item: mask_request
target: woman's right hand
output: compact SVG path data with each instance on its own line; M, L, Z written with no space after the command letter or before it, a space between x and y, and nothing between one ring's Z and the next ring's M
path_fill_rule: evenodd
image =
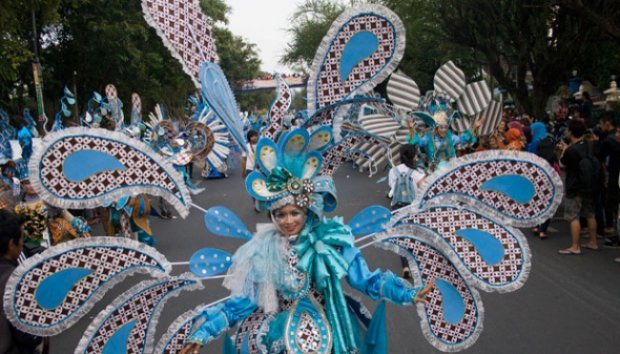
M200 344L196 343L189 343L181 350L180 354L198 354L200 350L201 347Z

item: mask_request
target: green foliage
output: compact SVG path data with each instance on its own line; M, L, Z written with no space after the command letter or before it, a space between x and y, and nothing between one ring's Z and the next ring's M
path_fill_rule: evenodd
M595 80L608 76L617 70L619 64L613 64L620 52L603 34L601 28L583 15L583 2L571 0L528 2L512 0L450 0L442 1L420 0L408 1L388 0L382 2L393 9L403 20L407 29L407 48L401 67L415 79L422 89L428 89L434 72L438 66L449 59L454 60L470 77L483 68L512 95L520 110L542 116L546 100L560 85L565 84L571 70L577 68L582 75ZM610 1L601 0L587 3L586 7L597 15L600 20L620 11L617 5L613 6ZM528 70L533 74L532 90L528 90L526 75ZM609 12L606 16L605 7Z
M131 92L138 92L141 96L144 113L151 111L156 103L163 103L170 117L182 117L187 96L195 87L177 60L173 58L154 29L149 26L143 18L140 0L43 0L35 2L38 27L41 32L40 51L47 114L50 118L58 109L58 100L65 85L75 91L80 113L94 90L103 93L106 84L113 83L117 88L119 97L125 104L125 116L129 117ZM0 104L7 106L15 113L28 102L8 97L12 92L21 98L24 84L28 84L30 97L34 96L30 59L32 55L32 32L30 2L10 0L3 2L0 14L0 54ZM233 85L244 80L252 78L260 73L260 63L254 45L248 43L225 28L229 8L224 0L200 0L201 7L210 18L222 69Z
M291 18L291 26L288 30L292 36L292 42L288 43L283 57L280 62L303 69L307 69L311 64L317 49L322 39L329 29L332 23L344 10L345 6L338 2L327 0L308 0L299 6Z
M212 24L219 22L226 24L229 22L227 16L230 11L230 9L223 0L200 0L199 2L202 10L206 15L209 19L213 21Z
M219 56L219 64L226 75L229 82L233 90L241 86L247 80L255 79L260 73L260 66L261 62L257 54L255 45L245 42L241 37L233 35L231 31L226 28L220 27L214 27L213 32Z

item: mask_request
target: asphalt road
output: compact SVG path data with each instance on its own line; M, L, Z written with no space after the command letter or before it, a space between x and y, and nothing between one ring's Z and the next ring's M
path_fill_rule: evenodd
M560 219L553 219L549 240L540 240L527 233L533 255L531 273L527 282L521 289L507 294L481 293L485 310L484 329L476 344L462 353L589 353L593 354L620 353L620 264L612 262L614 258L620 256L620 250L603 249L597 252L585 250L582 256L560 256L556 251L569 245L568 224ZM154 220L152 225L157 239L157 247L171 262L186 261L198 248L213 247L232 252L242 244L241 240L218 237L208 233L204 226L201 212L194 208L187 219ZM376 184L378 176L371 178L354 170L347 165L342 167L335 176L340 203L335 214L348 220L364 207L373 204L388 205L389 201L385 196L387 183ZM233 209L253 232L257 223L268 222L267 215L255 213L238 172L227 179L202 181L201 186L207 190L193 199L195 203L205 208L220 205ZM387 310L389 353L439 353L423 338L417 314L413 307L403 308L389 304ZM159 338L178 315L198 305L211 302L227 295L219 280L205 281L205 289L192 292L183 292L179 297L171 298L163 309L157 329ZM72 353L86 328L96 314L125 290L148 276L133 276L116 287L84 318L73 327L52 339L52 354ZM397 255L370 246L363 252L371 268L390 268L399 274L400 264ZM221 342L216 342L203 349L201 353L221 353ZM173 274L179 274L188 271L187 266L174 267ZM369 308L375 308L371 300L364 298Z

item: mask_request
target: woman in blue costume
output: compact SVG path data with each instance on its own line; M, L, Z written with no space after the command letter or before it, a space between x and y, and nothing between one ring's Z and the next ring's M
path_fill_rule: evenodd
M365 294L374 300L385 299L400 305L408 305L417 302L425 302L425 296L435 285L429 282L424 289L414 288L391 272L370 271L361 253L354 245L354 238L349 227L344 225L341 218L324 218L321 213L332 211L336 206L335 186L331 177L318 175L322 162L319 154L307 149L313 145L306 131L295 130L280 139L279 146L263 137L257 147L257 161L260 171L255 171L246 178L246 186L249 193L260 201L263 209L269 212L273 224L258 230L252 239L236 252L224 284L231 292L232 297L224 303L205 309L200 315L205 321L191 336L181 354L197 354L200 348L231 328L238 325L235 341L239 351L250 353L348 353L361 351L363 341L360 324L354 312L351 298L344 294L341 282L345 277L351 287Z
M431 172L440 167L452 158L456 157L456 153L455 146L463 144L473 144L477 142L476 133L479 128L484 122L483 118L476 120L473 127L473 131L468 129L460 135L454 134L450 131L449 126L448 117L444 111L438 110L433 114L432 118L435 123L433 132L429 132L421 136L414 130L415 126L413 120L408 121L408 127L410 132L408 143L414 145L419 146L424 149L428 160L428 167Z

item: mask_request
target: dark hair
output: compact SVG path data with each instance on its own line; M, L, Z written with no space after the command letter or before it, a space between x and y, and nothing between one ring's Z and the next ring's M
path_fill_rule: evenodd
M251 137L260 135L257 133L259 132L253 131L255 130L252 130L248 131L248 132L246 136L247 140L250 141Z
M590 100L591 98L589 92L585 91L583 91L582 94L583 99L585 99Z
M4 210L0 210L0 255L4 255L8 252L9 241L13 241L16 245L21 237L21 227L23 220L19 217L11 213Z
M580 120L573 119L569 121L567 128L575 138L580 138L584 135L586 131L586 127L584 123Z
M400 153L400 161L404 164L411 169L416 169L415 160L417 153L415 146L411 144L406 144L401 148Z
M600 119L601 122L607 122L611 124L614 128L617 126L617 123L613 112L609 111L607 111L603 113Z

